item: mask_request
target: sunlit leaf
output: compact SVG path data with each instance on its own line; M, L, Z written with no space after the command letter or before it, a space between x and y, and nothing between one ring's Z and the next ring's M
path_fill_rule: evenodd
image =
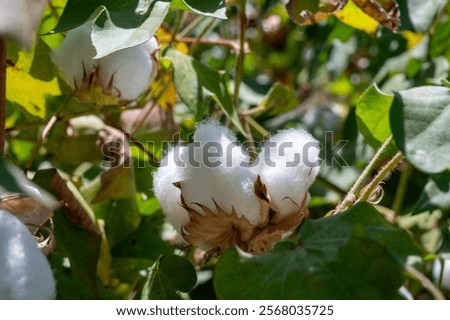
M213 17L221 19L227 19L226 13L225 0L173 0L171 3L171 9L179 9L196 13L201 15Z
M396 0L352 0L363 12L377 21L384 26L396 32L400 25L400 14Z
M336 13L335 15L338 19L347 24L353 27L364 31L369 34L374 34L377 28L378 24L376 20L365 13L351 0L349 0L342 10L342 11Z
M8 84L7 88L6 97L9 101L16 103L25 109L25 111L32 115L40 118L44 118L47 116L46 109L46 96L51 95L56 96L61 94L58 82L56 78L50 81L42 81L32 77L29 73L13 68L7 68L7 80Z
M390 124L396 144L410 162L419 169L427 173L438 173L450 168L450 129L449 125L450 121L450 89L444 87L432 86L425 86L402 91L395 94L395 98L390 113Z

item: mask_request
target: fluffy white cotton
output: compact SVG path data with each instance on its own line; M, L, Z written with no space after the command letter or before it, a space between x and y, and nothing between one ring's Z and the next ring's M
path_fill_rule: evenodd
M71 30L67 33L66 37L60 46L54 50L52 57L54 62L61 72L68 84L73 88L81 88L84 76L89 77L92 73L94 71L95 65L92 59L96 54L95 48L92 44L91 36L92 26L92 21L89 21L76 28Z
M155 73L155 69L154 62L151 55L158 47L155 37L143 44L115 52L98 60L99 80L105 90L112 84L112 96L120 97L123 100L136 100L149 86Z
M6 211L0 209L0 299L50 299L55 297L55 282L48 261L37 246L36 242L26 227L16 218Z
M441 286L446 290L450 290L450 259L444 259L443 262L443 270ZM432 272L433 278L436 284L437 283L438 283L441 273L442 267L442 261L438 259L437 258L434 262Z
M207 121L198 125L194 136L194 142L189 145L188 150L189 157L182 182L183 192L186 202L190 206L194 203L199 203L216 212L214 201L229 214L234 208L238 217L244 216L251 224L256 225L261 221L259 201L254 193L254 183L257 175L249 169L249 157L238 143L235 136L228 128L224 127L213 121Z
M152 55L158 48L158 44L155 37L140 45L115 52L99 59L92 59L97 54L92 43L91 34L94 22L90 20L78 27L68 32L66 37L62 44L52 53L53 60L70 86L79 89L82 87L83 79L88 79L96 70L99 76L94 80L103 88L106 93L125 101L136 100L149 86L154 76L156 68Z
M195 209L200 209L195 203L202 204L217 214L214 200L226 213L231 213L233 208L239 217L244 216L251 224L256 225L261 221L259 201L254 193L254 183L256 179L256 174L248 168L249 162L249 157L237 143L236 138L230 130L213 121L209 121L199 124L195 133L193 143L180 147L183 151L178 153L180 155L178 164L174 162L175 148L170 149L164 161L164 165L159 168L154 176L154 191L169 220L177 230L188 221L187 213L179 205L180 194L179 190L172 186L172 182L180 182L186 204Z
M272 200L272 206L274 210L279 211L282 216L292 214L298 210L308 189L314 181L319 171L319 166L320 162L319 155L319 143L309 133L303 130L291 129L281 131L266 141L259 155L258 163L255 167L255 171L261 176L262 182L266 184L270 196Z
M181 193L179 188L175 187L173 183L180 182L183 178L183 168L180 161L185 158L186 148L178 145L174 147L170 147L161 162L160 166L153 176L153 185L154 193L158 200L168 220L179 233L183 225L190 221L187 211L180 205L180 199Z

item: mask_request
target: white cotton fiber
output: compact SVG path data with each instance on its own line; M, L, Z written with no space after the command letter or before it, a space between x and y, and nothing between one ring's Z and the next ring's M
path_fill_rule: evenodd
M0 299L50 299L55 297L55 282L48 262L46 258L38 247L36 242L26 227L16 218L7 211L0 210Z
M192 161L188 161L187 167L184 171L184 177L182 181L183 193L187 204L191 206L196 202L208 207L212 212L217 212L213 199L226 213L231 213L233 208L239 217L244 216L251 224L256 225L261 221L260 212L261 208L258 200L254 192L254 183L256 179L256 174L248 168L249 158L237 141L233 133L228 129L211 120L199 124L194 135L194 142L190 144L188 151Z
M91 34L93 22L88 20L86 23L68 32L65 39L59 47L55 49L52 55L53 61L63 75L68 84L73 88L80 88L82 84L84 74L88 77L93 73L95 65L91 59L97 54L93 45L92 46Z
M140 45L118 51L97 60L99 73L99 80L105 91L112 85L112 90L111 95L119 97L123 100L135 100L148 88L153 78L155 71L155 66L151 54L158 48L158 44L154 38Z
M442 269L442 263L443 265L442 280L441 284L442 288L447 289L445 290L450 290L450 259L444 259L443 262L439 259L436 259L434 262L432 272L435 283L438 283L439 281Z
M168 148L167 153L161 162L160 166L153 176L153 185L154 193L158 200L168 220L179 233L181 231L181 227L189 221L188 212L180 205L181 201L180 198L181 194L180 189L174 186L173 183L180 182L183 178L183 169L181 163L186 156L186 147L178 146Z
M262 182L266 184L270 196L272 200L272 207L283 216L295 213L301 204L308 189L314 181L319 171L319 143L309 133L303 130L291 129L281 131L266 141L259 155L258 163L254 170L261 176Z

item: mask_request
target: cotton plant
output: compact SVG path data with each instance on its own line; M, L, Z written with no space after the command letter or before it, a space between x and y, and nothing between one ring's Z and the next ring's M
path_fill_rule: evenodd
M308 198L308 189L314 181L319 171L319 144L307 131L293 129L281 131L267 140L257 158L253 161L230 130L213 121L209 120L198 125L195 132L192 143L173 146L167 152L154 176L154 191L168 220L186 242L208 251L208 255L215 255L234 245L246 252L254 254L265 252L276 242L294 230L308 214L307 204Z
M139 45L114 52L106 56L96 59L96 51L92 43L91 34L94 27L94 22L90 20L82 25L69 31L66 37L60 46L53 51L52 55L52 59L61 72L65 80L72 88L81 93L89 92L92 97L92 88L99 87L106 96L115 97L122 101L134 101L148 89L156 73L156 62L155 53L158 49L158 43L155 37ZM84 95L85 98L90 95Z
M55 281L49 264L46 258L42 252L38 247L36 242L32 235L25 225L14 216L5 210L0 210L0 300L12 299L16 300L29 299L51 299L55 297Z

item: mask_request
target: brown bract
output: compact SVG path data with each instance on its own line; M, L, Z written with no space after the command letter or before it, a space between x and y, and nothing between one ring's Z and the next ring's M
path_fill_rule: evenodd
M253 225L242 215L240 218L234 208L229 212L224 211L213 198L217 214L209 208L199 203L191 203L200 209L195 209L186 203L183 194L181 181L173 184L181 190L181 201L180 205L188 211L190 221L182 228L182 237L189 243L193 245L200 245L205 244L213 248L206 253L207 258L218 255L226 249L234 245L249 253L258 254L265 252L277 241L281 240L283 235L295 229L303 220L308 214L308 210L306 206L307 198L306 193L302 204L298 206L298 210L292 214L283 217L271 207L271 200L266 186L261 180L259 175L254 184L254 190L261 207L261 222L257 225ZM285 200L289 201L290 197Z

